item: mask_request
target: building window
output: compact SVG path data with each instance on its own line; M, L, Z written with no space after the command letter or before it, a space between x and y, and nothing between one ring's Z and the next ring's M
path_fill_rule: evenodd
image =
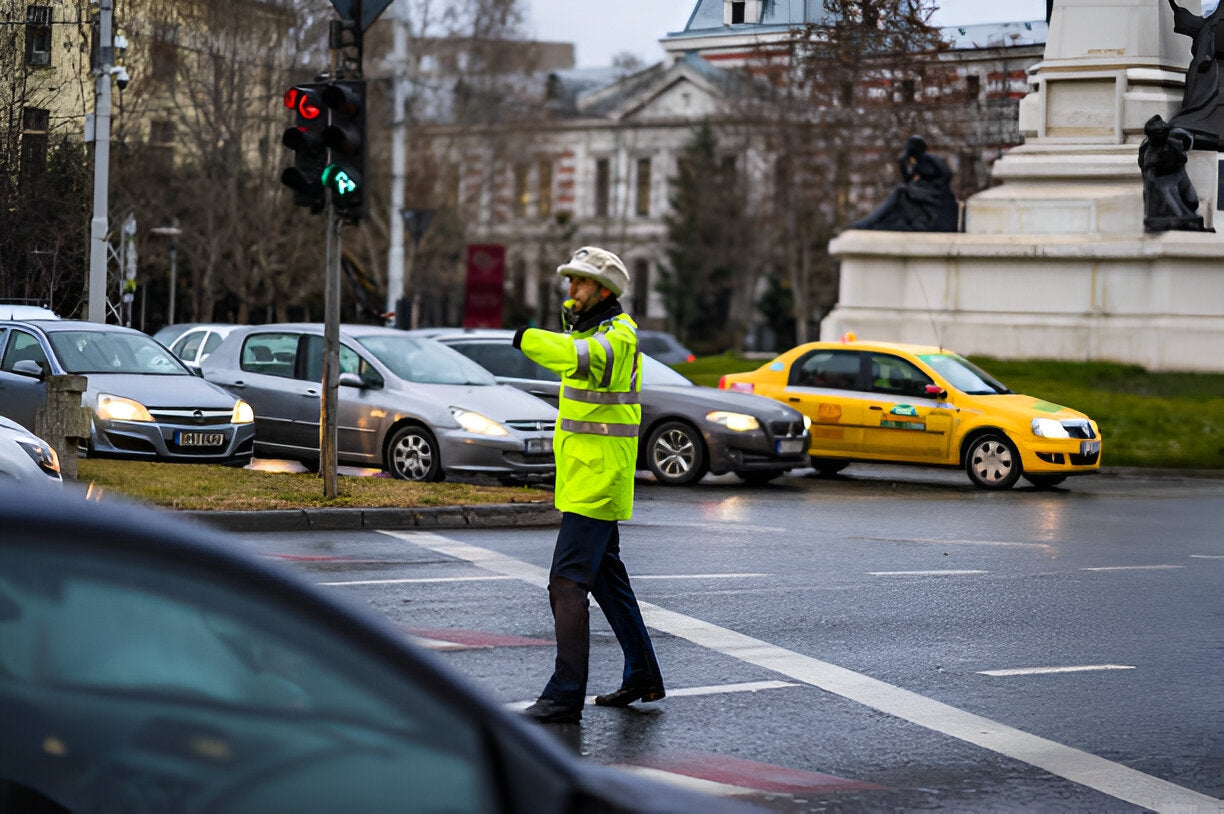
M23 111L23 127L21 143L21 178L26 179L34 179L43 176L46 167L49 124L49 110L45 109L25 107Z
M645 259L635 259L633 266L633 301L630 308L632 315L641 320L647 316L650 288L649 271L649 262Z
M153 27L153 35L150 45L151 73L154 80L165 85L173 85L177 77L178 61L178 26L170 23L156 23Z
M595 197L595 217L605 217L609 216L610 178L610 160L605 158L596 160Z
M528 167L524 164L516 164L513 169L513 213L515 217L522 218L526 216L530 195L528 189Z
M51 7L40 5L27 6L26 29L26 66L45 67L51 65Z
M745 22L745 10L746 4L745 0L733 0L729 3L730 9L730 24L741 24Z
M537 211L540 218L547 218L552 214L553 202L552 188L553 184L553 166L551 162L546 160L541 160L538 165L538 182Z
M644 217L650 215L651 191L651 158L642 158L637 160L637 170L635 204L635 215Z
M980 75L974 74L966 75L966 101L975 102L979 100L981 92L981 79Z
M915 100L917 91L915 79L910 78L902 80L901 87L901 102L910 102Z

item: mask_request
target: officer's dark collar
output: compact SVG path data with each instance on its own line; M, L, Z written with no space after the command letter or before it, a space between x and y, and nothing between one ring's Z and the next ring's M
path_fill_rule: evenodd
M591 310L580 313L580 316L573 329L578 332L585 332L622 313L623 309L616 296L610 296L598 302Z

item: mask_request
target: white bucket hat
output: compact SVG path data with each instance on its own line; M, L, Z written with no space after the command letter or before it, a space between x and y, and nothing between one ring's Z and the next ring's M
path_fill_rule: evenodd
M629 276L623 263L617 255L600 248L587 246L577 250L568 262L558 267L557 274L561 277L581 277L593 279L609 290L616 296L620 296L629 285Z

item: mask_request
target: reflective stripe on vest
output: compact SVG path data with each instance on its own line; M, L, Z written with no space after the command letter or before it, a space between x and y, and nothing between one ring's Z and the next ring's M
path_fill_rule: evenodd
M565 398L572 401L593 404L636 404L640 402L639 394L635 392L611 392L580 389L567 386L565 390Z
M607 338L602 332L598 332L591 337L601 345L605 353L605 364L603 376L598 386L602 389L608 387L610 383L614 364L614 353L611 344Z
M575 377L584 379L588 377L590 373L590 350L586 341L579 341L574 343L575 348L577 355L577 363Z
M561 419L560 428L565 431L575 433L594 435L625 437L636 437L638 433L638 424L622 424L589 422L570 419Z

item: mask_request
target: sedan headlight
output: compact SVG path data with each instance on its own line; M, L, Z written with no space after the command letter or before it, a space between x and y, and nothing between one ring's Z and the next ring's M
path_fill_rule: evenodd
M449 409L456 420L464 430L476 434L495 436L506 436L510 434L505 426L481 414L453 406Z
M1049 418L1034 418L1032 421L1032 430L1034 434L1040 437L1053 438L1069 438L1070 436L1067 430L1059 421Z
M236 424L247 424L254 422L254 412L250 405L239 398L235 404L231 416L231 423Z
M96 413L100 419L105 420L152 422L153 418L144 405L134 400L103 393L98 396L96 404Z
M723 411L714 411L706 414L706 419L714 423L719 424L733 431L744 432L759 429L760 425L756 418L750 415L739 413Z
M43 471L50 475L60 475L60 466L57 454L53 448L44 442L27 439L18 439L17 443Z

